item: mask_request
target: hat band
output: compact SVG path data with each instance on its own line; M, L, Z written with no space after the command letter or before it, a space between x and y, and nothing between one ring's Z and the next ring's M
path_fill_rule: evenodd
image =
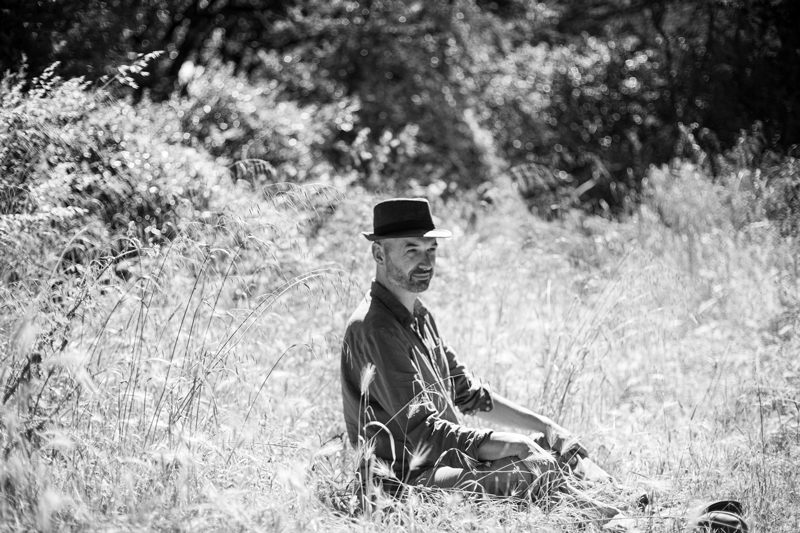
M376 227L373 234L376 236L386 235L406 231L420 231L427 232L435 229L434 225L430 223L416 223L407 221L386 224Z

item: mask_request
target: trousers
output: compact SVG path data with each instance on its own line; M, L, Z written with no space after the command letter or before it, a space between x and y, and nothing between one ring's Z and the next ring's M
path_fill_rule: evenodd
M453 449L444 453L431 468L424 471L416 477L409 480L409 484L431 488L452 489L489 496L538 500L545 499L559 489L563 481L563 477L555 460L544 457L534 457L526 459L506 458L489 462L478 462L460 451Z

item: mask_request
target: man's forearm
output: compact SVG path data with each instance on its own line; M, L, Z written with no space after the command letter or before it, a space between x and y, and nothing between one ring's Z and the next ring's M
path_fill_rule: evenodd
M561 454L565 454L568 459L575 455L582 457L588 457L588 453L585 447L567 430L546 416L534 412L498 394L492 393L494 408L490 411L477 413L481 418L489 422L519 429L541 433L546 437L547 446ZM493 449L489 446L487 450Z
M504 438L511 434L495 432L481 444L477 451L478 459L482 461L492 461L507 457L518 457L524 449L521 441L520 441L515 434L513 439Z
M525 459L535 455L541 459L552 460L552 457L527 436L515 433L498 432L494 432L480 445L477 451L477 458L481 461L492 461L509 457L514 457L520 459Z
M546 435L549 427L557 426L551 419L545 416L534 412L498 394L493 392L492 397L494 406L492 410L485 412L481 411L477 413L479 417L489 422L506 426L518 429L539 432Z

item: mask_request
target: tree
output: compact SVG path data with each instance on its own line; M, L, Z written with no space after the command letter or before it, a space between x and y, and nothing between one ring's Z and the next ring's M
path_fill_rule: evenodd
M519 163L540 162L552 168L567 186L582 188L584 201L619 206L634 198L647 166L668 161L685 131L693 131L705 151L722 152L758 122L765 146L784 151L800 141L796 112L800 103L799 3L789 0L554 0L545 4L516 0L453 0L445 3L408 0L86 0L43 0L33 3L12 0L2 11L8 23L0 44L6 70L20 65L24 53L33 74L59 59L62 74L98 76L153 50L165 50L151 77L138 79L139 94L165 100L177 89L183 65L230 64L235 74L280 91L280 97L306 106L341 102L348 107L348 119L331 128L325 154L340 167L354 168L383 184L409 180L474 186Z

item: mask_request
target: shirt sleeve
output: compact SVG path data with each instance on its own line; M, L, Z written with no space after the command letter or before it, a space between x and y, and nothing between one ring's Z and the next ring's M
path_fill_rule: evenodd
M444 343L444 348L454 393L454 403L463 414L473 414L477 411L487 412L493 410L493 399L489 385L472 374L459 360L456 353L449 344Z
M363 339L365 352L369 354L376 368L373 380L369 387L370 401L377 401L387 413L393 413L389 426L395 441L402 440L405 448L413 454L426 449L425 462L433 462L448 449L457 449L476 459L478 448L489 435L491 431L471 429L439 417L434 396L438 391L426 388L413 358L413 349L409 342L398 332L390 328L377 328L365 334ZM400 440L395 432L403 433Z

